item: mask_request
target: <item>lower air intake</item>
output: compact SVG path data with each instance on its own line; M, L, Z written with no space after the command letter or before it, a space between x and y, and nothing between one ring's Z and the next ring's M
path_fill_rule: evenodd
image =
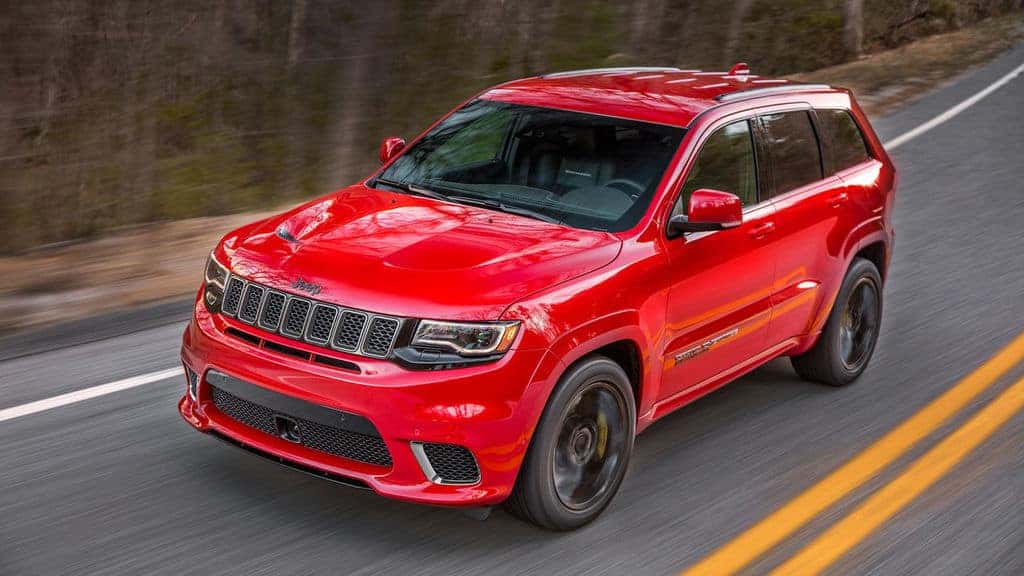
M357 415L338 411L279 394L238 380L211 370L207 376L209 394L218 412L244 425L272 436L282 437L281 420L295 424L287 439L298 443L307 448L328 454L379 466L391 466L392 460L385 443L368 420ZM346 429L328 424L332 420L354 429Z
M476 461L472 453L464 447L452 444L430 443L413 443L413 450L425 473L431 481L441 484L474 484L480 481L480 472Z

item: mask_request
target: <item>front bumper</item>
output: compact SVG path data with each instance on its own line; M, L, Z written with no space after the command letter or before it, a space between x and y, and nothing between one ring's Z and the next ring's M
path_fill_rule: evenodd
M197 401L186 393L179 403L179 413L194 427L303 470L321 474L343 482L363 484L385 496L422 503L472 506L498 503L509 496L534 429L559 370L559 361L543 350L512 350L495 363L440 371L408 371L391 362L332 352L334 356L358 364L358 372L310 362L263 348L226 334L229 327L255 332L253 328L218 315L210 315L197 300L194 317L183 335L182 360L186 366L201 376ZM220 412L213 402L205 375L211 369L270 391L313 404L361 416L372 422L391 455L391 466L369 464L318 451L246 425ZM451 485L429 480L414 451L414 443L442 443L466 447L473 455L480 471L478 483ZM320 354L324 350L259 331L260 338Z

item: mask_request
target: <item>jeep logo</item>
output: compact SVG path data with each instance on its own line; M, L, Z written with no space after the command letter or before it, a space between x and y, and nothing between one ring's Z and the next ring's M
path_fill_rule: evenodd
M291 284L292 288L305 292L312 296L316 296L322 291L322 287L320 285L307 281L300 277Z

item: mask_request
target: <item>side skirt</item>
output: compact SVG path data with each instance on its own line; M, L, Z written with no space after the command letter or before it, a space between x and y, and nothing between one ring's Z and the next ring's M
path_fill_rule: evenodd
M779 343L742 363L738 364L680 392L675 395L660 402L655 405L651 421L656 420L696 400L785 353L796 346L801 340L797 338L791 338Z

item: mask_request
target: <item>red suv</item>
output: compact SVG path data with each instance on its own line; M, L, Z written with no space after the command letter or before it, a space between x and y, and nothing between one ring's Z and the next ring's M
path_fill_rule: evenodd
M894 166L848 90L756 77L740 67L726 73L659 68L586 70L513 81L485 91L455 109L409 144L391 137L381 147L382 168L365 181L229 233L212 252L182 348L188 386L178 410L194 428L307 472L406 501L481 508L503 502L516 515L550 529L573 529L597 517L622 483L636 434L661 417L778 356L789 356L798 374L810 380L843 386L861 375L875 347L882 309L882 288L893 245Z

